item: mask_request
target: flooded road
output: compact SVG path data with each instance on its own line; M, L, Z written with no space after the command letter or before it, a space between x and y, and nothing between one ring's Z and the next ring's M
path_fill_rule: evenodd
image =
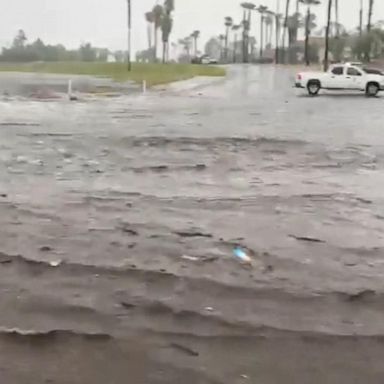
M381 361L384 350L384 258L384 139L382 117L384 98L367 99L362 95L325 94L314 99L292 89L292 72L284 68L232 67L227 80L188 91L176 89L138 96L74 103L63 101L39 102L2 100L0 104L0 213L2 228L0 235L0 376L6 384L56 383L75 384L246 383L278 384L295 383L382 383L384 372ZM252 267L242 266L233 256L233 248L240 244L252 258Z

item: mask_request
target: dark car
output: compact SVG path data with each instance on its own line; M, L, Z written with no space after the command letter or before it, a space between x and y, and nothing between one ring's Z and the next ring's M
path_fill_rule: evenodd
M363 68L363 71L368 74L372 74L384 76L384 72L381 70L373 68Z

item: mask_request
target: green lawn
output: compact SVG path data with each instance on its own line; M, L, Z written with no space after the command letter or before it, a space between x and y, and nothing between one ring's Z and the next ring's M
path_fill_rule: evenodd
M158 85L191 78L197 76L225 76L225 69L216 66L212 66L185 64L151 64L133 63L131 72L127 72L127 64L122 63L76 62L39 62L37 63L26 63L8 64L4 63L0 64L0 71L32 72L37 73L70 74L89 75L107 77L120 81L132 80L138 82L147 81L148 86Z

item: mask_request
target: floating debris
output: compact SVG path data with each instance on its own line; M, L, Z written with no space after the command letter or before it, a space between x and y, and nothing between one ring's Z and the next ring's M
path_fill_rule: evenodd
M362 301L374 298L376 294L377 293L373 290L368 289L364 290L363 290L354 294L347 294L347 301L354 302L358 301Z
M17 156L16 158L16 162L19 163L26 163L28 162L28 158L24 156Z
M43 246L38 249L43 252L48 252L53 250L53 248L49 246Z
M199 261L199 258L194 256L184 255L181 258L184 260L191 261L196 262L194 261Z
M295 240L308 242L319 243L325 243L325 241L317 238L303 236L289 235L290 237L295 239Z
M233 251L233 255L242 262L248 264L252 264L252 260L241 247L235 247Z
M52 267L57 267L61 265L62 264L62 260L55 260L57 261L53 261L49 262L49 265Z
M190 356L195 357L199 356L199 353L190 348L180 344L176 343L171 343L170 345L171 347L176 349Z
M176 231L175 234L181 237L190 238L195 237L212 238L213 236L212 234L208 234L196 231L186 232L188 231Z

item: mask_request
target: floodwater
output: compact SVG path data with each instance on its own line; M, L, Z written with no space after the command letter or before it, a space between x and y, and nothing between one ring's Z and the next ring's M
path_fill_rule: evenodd
M137 96L72 103L64 101L37 102L5 99L0 102L0 218L0 379L7 384L53 383L58 384L166 384L170 383L211 384L383 383L384 340L384 196L384 140L382 116L384 97L368 99L358 94L325 94L313 99L292 88L292 72L280 67L231 67L228 79L187 91L180 89ZM252 257L252 266L242 265L232 254L238 244Z

